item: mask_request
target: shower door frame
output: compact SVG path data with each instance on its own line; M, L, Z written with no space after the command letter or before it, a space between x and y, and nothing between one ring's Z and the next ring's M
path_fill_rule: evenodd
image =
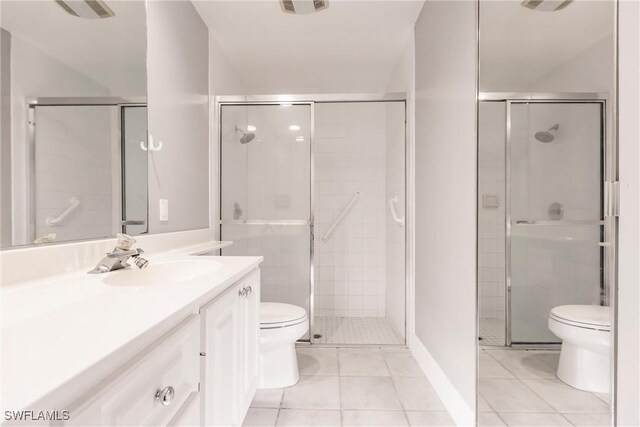
M506 115L505 126L505 330L505 346L527 348L558 348L560 343L513 343L511 333L511 193L511 110L512 104L534 103L545 104L599 104L601 108L602 167L601 186L601 220L593 222L603 227L601 246L607 249L601 257L603 265L602 285L607 293L604 297L611 307L615 307L616 262L617 234L616 230L617 202L617 152L609 121L612 116L609 96L604 93L518 93L481 92L478 98L478 102L504 102ZM613 343L615 341L615 312L614 312L612 329L614 333ZM585 225L585 221L579 221L580 224ZM479 296L477 302L479 308Z
M120 204L120 224L118 224L119 232L124 232L126 226L123 225L126 205L124 198L124 188L126 177L123 165L124 136L122 127L123 121L124 108L131 107L143 107L148 108L148 102L146 97L113 97L106 96L102 97L26 97L27 119L27 145L25 150L27 161L27 188L35 187L36 173L35 157L36 137L36 107L75 107L108 106L117 108L117 116L115 126L117 130L116 137L120 145L120 157L119 161L120 175L120 181L117 189L120 193L117 198ZM31 246L36 236L36 200L35 191L30 191L26 204L27 210L28 222L22 238L26 238L27 242L26 246ZM145 220L147 230L138 235L149 235L149 205L147 197L147 214ZM92 237L88 239L107 239L112 237ZM75 240L65 240L53 243L69 243ZM148 111L147 113L147 136L148 134Z
M310 250L309 327L309 343L319 345L314 337L315 323L315 272L314 249L315 232L314 225L314 200L315 194L313 145L315 136L315 104L325 103L390 102L404 102L404 122L405 192L405 297L404 330L404 346L409 345L413 311L409 312L413 298L413 286L411 286L411 247L410 232L413 226L413 217L409 197L413 188L413 169L410 162L408 96L405 92L387 93L322 94L311 94L289 95L285 94L263 95L215 95L215 116L217 121L218 155L217 169L218 185L218 202L217 225L221 237L222 230L222 106L249 106L310 105L310 213L309 219L310 237ZM283 225L288 221L282 221Z

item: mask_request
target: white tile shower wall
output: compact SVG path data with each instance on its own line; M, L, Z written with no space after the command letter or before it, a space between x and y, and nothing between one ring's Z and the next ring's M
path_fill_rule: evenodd
M479 235L478 262L478 279L479 287L478 292L480 317L490 319L504 319L505 315L505 134L505 103L480 102L479 127L479 154L478 231ZM490 203L493 199L497 202L497 206Z
M315 168L315 198L314 202L315 222L315 316L385 317L385 283L386 273L385 258L386 188L385 131L385 105L381 103L332 103L328 104L317 104L315 108L315 137L313 145ZM321 238L357 191L361 196L327 243L322 243Z
M118 145L115 135L118 135L116 107L106 106L72 107L36 107L37 130L35 152L35 176L36 180L35 209L35 237L48 233L55 233L60 241L112 236L116 231L113 220L113 192L119 192L119 187L112 184L113 147ZM55 226L49 226L45 220L49 217L55 218L68 208L72 197L78 197L80 206L59 224Z

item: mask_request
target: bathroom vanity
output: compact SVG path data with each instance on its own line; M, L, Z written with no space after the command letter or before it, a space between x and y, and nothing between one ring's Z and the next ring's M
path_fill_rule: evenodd
M241 425L257 387L260 284L259 257L198 257L175 252L149 258L150 264L146 270L126 269L103 274L72 273L10 287L2 292L3 396L2 403L3 425L21 425L17 420L7 420L7 411L35 411L23 424L84 426L89 425ZM39 411L57 411L51 420L33 421Z

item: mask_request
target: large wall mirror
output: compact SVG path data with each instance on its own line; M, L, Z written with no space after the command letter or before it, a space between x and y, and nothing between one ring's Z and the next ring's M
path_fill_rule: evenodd
M615 296L615 219L609 215L607 203L617 176L613 114L615 102L615 1L491 1L479 0L478 201L478 305L479 342L478 417L480 425L612 426Z
M1 60L2 70L1 149L2 166L1 209L1 247L7 247L106 237L121 232L136 235L148 232L148 154L153 148L147 140L147 119L146 20L145 1L99 1L63 0L3 1L1 5Z

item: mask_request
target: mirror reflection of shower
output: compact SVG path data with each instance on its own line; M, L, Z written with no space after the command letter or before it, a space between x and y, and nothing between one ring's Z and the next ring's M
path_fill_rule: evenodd
M255 137L256 136L254 132L246 132L241 129L237 126L235 126L235 131L241 134L243 134L242 135L239 140L241 144L246 144L252 141Z
M536 132L535 137L535 139L543 143L549 143L555 140L555 133L557 132L559 128L559 124L556 124L544 131L540 131Z
M233 206L233 218L234 220L238 220L242 219L243 210L241 208L239 204L240 203L235 202Z

